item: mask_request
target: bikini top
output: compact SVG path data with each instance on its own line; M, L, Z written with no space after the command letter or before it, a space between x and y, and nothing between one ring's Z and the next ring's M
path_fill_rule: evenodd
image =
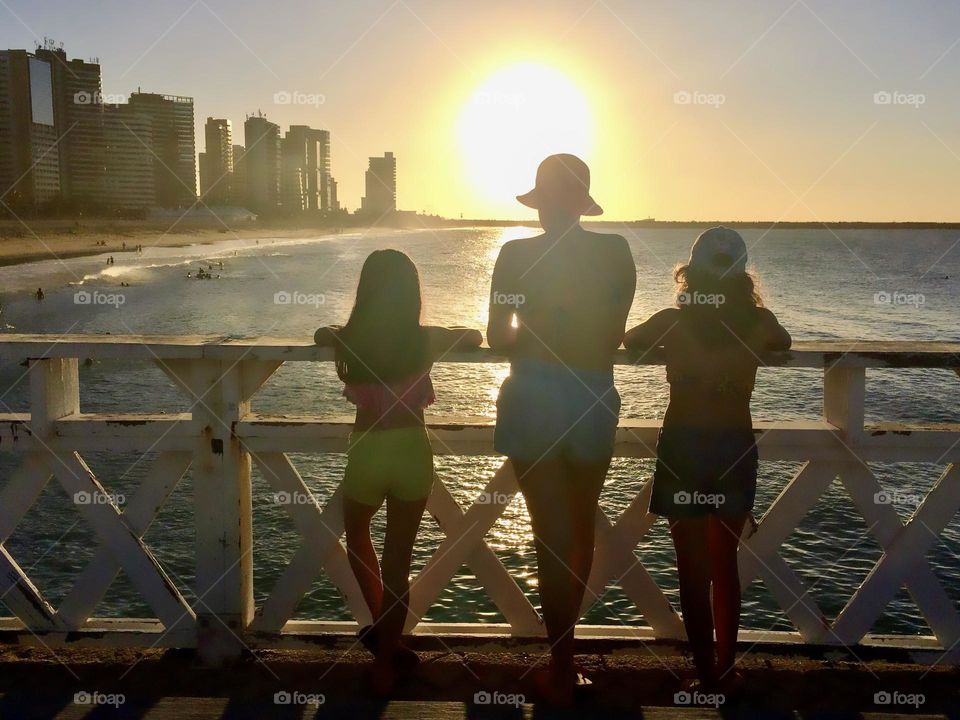
M409 425L411 418L418 417L422 410L436 401L435 393L429 373L410 375L402 380L386 383L356 383L346 384L342 394L351 403L376 418L375 424L379 428L399 427Z

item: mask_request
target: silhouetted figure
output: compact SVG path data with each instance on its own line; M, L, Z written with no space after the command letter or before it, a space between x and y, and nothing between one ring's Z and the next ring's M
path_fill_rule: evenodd
M318 345L334 347L338 377L344 382L343 395L357 407L342 489L344 526L351 567L375 623L360 630L359 640L374 653L373 686L378 695L390 693L396 682L398 670L409 669L420 661L416 654L402 644L402 633L409 606L409 579L412 551L434 478L433 454L425 427L424 409L435 400L430 373L434 360L455 348L479 347L483 339L479 331L421 325L421 293L418 271L407 255L395 250L377 250L367 258L361 271L355 302L346 326L319 328L313 337ZM387 506L386 532L381 564L370 536L371 521L385 501Z
M35 294L36 300L40 301L44 300L45 296L44 292L42 288L38 288Z
M640 352L663 346L670 397L658 442L650 512L668 517L676 551L683 619L703 692L723 692L729 698L741 688L742 678L733 670L741 604L737 554L744 527L752 511L757 484L758 456L749 408L761 352L788 349L792 340L771 312L763 308L752 277L746 270L747 248L738 232L720 226L703 232L693 246L688 263L673 271L677 287L677 306L660 311L625 335L625 345Z
M502 247L493 273L487 336L491 348L510 357L511 373L500 389L494 447L510 459L531 516L537 554L540 597L552 655L549 669L533 676L542 698L553 704L569 705L576 684L589 684L574 664L573 635L593 560L596 509L613 451L621 401L613 383L613 354L622 341L626 318L635 293L636 269L626 240L618 235L589 232L580 226L581 215L599 215L602 211L589 194L590 172L582 159L566 154L547 157L538 168L535 189L517 199L538 211L544 233L536 237L510 241Z

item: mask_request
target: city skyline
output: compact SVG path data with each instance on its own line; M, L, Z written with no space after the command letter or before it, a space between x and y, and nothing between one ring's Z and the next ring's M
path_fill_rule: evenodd
M368 156L387 148L406 160L398 206L455 217L532 218L512 197L532 184L537 156L556 149L579 152L590 164L607 219L958 221L952 191L960 166L960 133L952 120L960 110L955 92L960 8L931 3L920 13L903 6L853 2L837 8L823 2L727 3L722 9L683 2L635 7L625 2L533 3L521 9L496 1L485 11L467 7L454 12L433 1L278 7L274 15L284 21L265 25L253 4L198 1L160 7L138 2L115 8L74 8L57 0L38 6L13 0L0 9L11 20L0 28L0 47L26 47L47 35L63 41L72 56L102 58L105 95L139 87L195 97L197 137L207 116L238 120L260 109L280 126L305 125L330 130L342 205L359 208Z

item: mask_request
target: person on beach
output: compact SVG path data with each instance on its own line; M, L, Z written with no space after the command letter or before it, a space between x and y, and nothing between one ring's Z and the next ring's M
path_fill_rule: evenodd
M373 667L374 689L381 694L389 693L397 679L397 670L417 664L417 655L402 644L402 633L408 611L409 576L413 546L433 482L433 455L425 427L424 409L435 400L430 374L434 361L451 350L477 348L483 341L479 330L421 325L422 302L419 275L413 262L402 252L387 249L372 252L362 267L353 308L346 326L321 327L314 336L317 345L334 347L337 374L344 383L343 396L356 406L355 426L350 436L343 490L343 505L346 539L350 563L375 623L361 630L359 639L376 655ZM386 533L381 567L371 539L371 520L386 500L387 509Z
M543 233L535 237L510 241L501 248L493 273L487 334L491 349L510 358L511 370L498 397L495 449L509 458L530 514L537 556L540 598L552 656L549 666L533 675L536 686L544 700L561 706L571 703L576 685L589 684L574 663L574 633L593 560L596 509L613 451L621 401L613 381L613 354L623 340L626 318L635 293L636 269L629 246L623 236L590 232L580 226L581 216L602 214L589 192L590 174L587 165L574 155L550 155L538 166L535 189L517 199L538 211Z
M737 556L741 535L753 508L757 481L758 459L749 407L761 353L790 349L791 337L770 311L764 308L753 276L746 271L747 249L742 237L732 229L717 226L702 233L694 243L688 262L674 269L678 306L660 311L625 335L627 349L646 352L655 347L663 347L670 395L658 442L650 512L667 517L677 556L681 610L700 686L706 691L736 692L743 681L734 669L741 603Z

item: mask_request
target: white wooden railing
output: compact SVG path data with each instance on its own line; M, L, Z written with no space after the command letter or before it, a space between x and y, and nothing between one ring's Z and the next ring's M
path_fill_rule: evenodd
M301 340L194 337L2 335L0 341L1 361L24 361L29 376L30 414L0 414L0 451L19 456L19 468L0 483L0 598L16 617L0 619L0 634L5 640L197 647L211 661L250 647L276 647L308 642L311 635L355 629L353 623L291 620L297 604L322 572L337 586L358 623L370 621L343 548L339 489L330 497L314 497L286 453L343 453L346 447L350 418L274 417L254 414L250 400L284 361L331 361L331 352ZM761 459L804 463L744 542L740 553L743 587L760 577L797 630L789 632L744 631L745 639L847 646L893 642L952 658L960 637L960 614L931 569L925 554L960 507L960 424L909 426L893 423L864 426L865 372L870 368L960 368L960 343L799 343L794 350L763 358L771 366L824 369L822 420L757 423ZM438 477L427 508L447 536L412 583L409 627L416 632L542 636L542 619L484 539L506 505L483 501L463 509ZM779 554L781 545L838 476L884 553L836 618L827 619L807 586ZM105 500L76 506L101 543L58 608L54 608L3 545L53 476L67 494L92 493ZM584 610L614 578L647 621L650 627L580 626L577 635L681 639L682 620L633 551L655 521L646 511L650 486L646 484L618 519L598 512L597 556ZM191 408L183 414L89 414L80 407L78 361L85 358L155 362L187 397ZM302 493L310 502L286 504L302 543L261 607L255 607L253 587L251 464L256 463L275 492ZM190 467L193 476L196 541L196 601L190 605L141 539L159 509ZM417 623L464 563L506 619L506 625ZM919 462L944 465L943 474L905 525L892 505L874 501L881 488L866 462ZM144 482L120 511L80 454L103 450L159 453ZM493 455L492 418L429 417L430 434L438 455ZM905 585L932 629L933 636L878 636L869 633L891 599ZM90 617L122 568L156 616L142 621ZM620 457L653 457L659 421L622 420L614 453ZM507 462L491 478L484 493L514 494L517 483ZM448 356L444 362L504 362L487 350ZM621 351L617 364L633 362ZM652 354L640 363L660 364Z

